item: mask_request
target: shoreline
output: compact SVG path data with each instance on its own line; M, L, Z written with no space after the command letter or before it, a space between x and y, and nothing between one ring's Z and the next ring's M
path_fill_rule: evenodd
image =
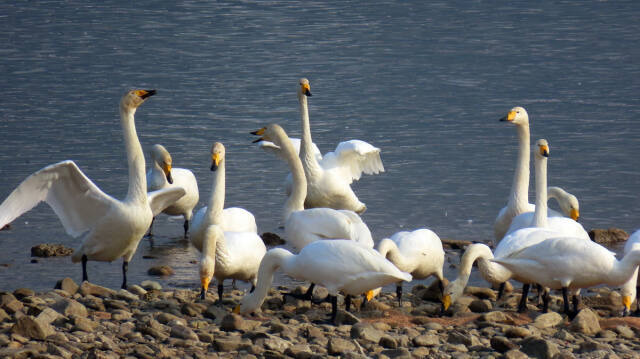
M541 314L535 305L529 304L528 312L520 314L515 311L520 295L519 291L511 291L499 302L495 302L496 291L489 288L468 287L464 295L442 316L435 286L416 285L404 294L401 308L394 292L382 292L360 310L361 298L353 299L351 312L346 312L341 299L336 323L329 323L330 303L312 304L288 297L283 301L282 292L292 290L302 293L304 286L271 288L260 312L243 316L231 312L245 293L240 290L227 290L220 305L216 304L217 295L210 290L205 301L200 300L198 291L187 289L162 289L158 282L146 281L141 285L132 285L126 290L114 290L86 282L79 285L68 277L58 283L59 289L38 293L26 288L0 293L0 356L10 358L36 357L51 358L156 358L183 357L206 358L316 358L335 357L358 358L530 358L640 358L640 317L620 318L620 295L607 287L596 288L584 298L579 315L571 321L555 311L560 309L560 296L553 292L549 313ZM328 293L325 288L317 288L313 295L320 299Z

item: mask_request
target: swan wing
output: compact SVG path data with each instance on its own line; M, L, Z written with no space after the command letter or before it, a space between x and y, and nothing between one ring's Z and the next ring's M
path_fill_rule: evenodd
M285 235L286 241L297 249L300 250L310 243L318 240L335 239L352 239L352 222L349 218L339 211L327 208L314 208L295 212L290 215L285 224Z
M334 152L330 152L324 155L322 167L326 169L336 167L341 169L342 176L350 183L354 180L359 180L362 174L377 174L384 171L384 167L380 155L380 149L375 147L368 143L360 140L350 140L339 143Z
M68 234L76 237L92 228L99 219L105 215L115 200L97 187L77 166L73 161L68 160L44 167L26 178L5 200L0 206L0 227L12 221L35 206L42 201L46 202L58 216Z
M153 191L148 193L148 202L154 216L156 216L162 212L166 208L174 203L183 196L184 196L186 192L184 188L180 187L171 187Z
M248 232L257 233L257 227L254 215L250 212L245 209L238 207L232 207L228 208L225 208L222 213L222 227L225 232L229 231L238 232Z

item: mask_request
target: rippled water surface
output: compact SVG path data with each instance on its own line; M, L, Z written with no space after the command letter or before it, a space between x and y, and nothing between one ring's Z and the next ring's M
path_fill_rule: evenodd
M191 168L198 178L203 206L211 190L208 150L213 141L222 141L227 149L227 206L242 206L255 214L261 232L282 232L283 181L287 166L253 146L249 132L278 121L292 136L300 136L300 125L295 86L301 76L311 81L310 115L314 142L326 153L342 140L357 138L381 147L386 173L363 178L353 186L368 210L363 216L377 240L401 230L429 227L442 237L481 241L492 240L492 222L507 198L514 169L517 141L514 127L497 121L514 105L526 106L531 119L532 140L543 137L550 141L549 181L579 196L584 228L618 227L630 232L640 226L639 188L640 118L640 4L636 1L572 2L406 1L393 3L373 1L239 1L159 3L143 1L116 5L78 1L0 3L0 104L0 199L4 198L28 175L45 165L71 158L104 191L122 199L126 193L127 168L117 108L120 96L131 87L154 88L159 92L136 112L137 129L144 149L161 142L172 154L175 167ZM50 207L43 204L16 220L10 231L0 231L0 291L24 287L49 289L64 275L81 280L81 268L66 258L42 259L30 264L30 247L48 241L75 247L79 241L68 236ZM167 286L195 288L199 285L196 266L197 251L181 240L182 220L161 215L155 223L155 247L143 240L129 269L131 283L148 279L148 266L169 263L177 274L161 281ZM89 262L89 277L95 283L116 288L121 284L120 261L110 263ZM454 277L453 268L446 268L446 276Z

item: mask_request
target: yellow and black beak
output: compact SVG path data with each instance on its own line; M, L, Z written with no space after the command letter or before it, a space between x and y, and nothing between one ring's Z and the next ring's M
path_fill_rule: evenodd
M217 153L213 153L211 157L212 161L211 167L211 171L216 171L219 165L221 160L221 156Z
M309 97L313 96L312 95L310 89L310 85L307 83L303 84L301 84L301 90L303 94Z
M507 115L507 116L500 118L499 122L500 121L513 122L514 118L515 120L516 112L514 111L510 111Z
M256 131L251 132L252 135L256 135L260 136L264 135L265 131L266 131L266 127L264 127ZM254 140L253 143L256 143L264 140L265 139L261 137L261 138Z
M140 98L145 99L152 96L156 94L156 90L137 90L136 93Z
M169 184L171 184L173 183L173 179L171 173L171 164L163 163L162 168L167 180Z
M445 295L442 299L442 301L443 307L445 311L450 307L451 303L451 296L449 295Z
M544 157L549 157L549 147L545 145L541 145L543 146L540 146L540 154Z
M624 307L624 311L625 315L629 313L630 313L631 305L631 297L627 295L626 295L622 297L622 303Z
M570 211L570 216L573 220L578 221L579 217L579 210L572 208Z
M233 310L233 313L236 314L240 314L240 306L239 304L235 306Z

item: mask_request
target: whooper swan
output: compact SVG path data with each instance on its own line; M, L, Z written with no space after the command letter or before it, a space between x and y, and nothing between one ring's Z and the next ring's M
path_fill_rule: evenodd
M172 157L165 147L159 144L155 144L151 150L152 164L151 168L147 173L148 192L170 187L182 187L186 194L161 212L173 216L182 215L184 219L184 236L186 239L189 228L189 222L192 218L193 210L197 204L199 199L199 194L197 181L192 171L182 168L172 168ZM153 226L153 221L149 229L148 236L152 235L151 227Z
M621 261L616 260L615 254L597 243L574 237L560 237L548 239L500 258L494 258L493 261L506 267L515 275L520 277L527 281L540 284L546 287L554 289L562 289L564 301L564 309L571 319L577 314L579 296L574 295L573 312L569 312L568 291L604 284L611 286L616 286L622 284L630 279L640 263L640 250L633 250L625 255Z
M624 284L621 289L623 308L623 316L628 316L631 312L631 306L636 298L639 285L638 278L638 268L636 268L631 278L626 282ZM640 230L637 230L628 238L624 248L624 253L627 254L635 250L640 250ZM638 301L635 315L640 315L640 301Z
M411 281L411 275L401 271L372 248L362 246L352 241L344 240L326 240L313 242L305 247L296 255L282 248L275 248L268 251L260 265L256 290L244 297L234 312L247 313L255 311L262 305L268 290L271 285L275 271L281 269L283 273L293 278L319 284L327 288L332 300L332 307L331 320L335 320L337 309L337 295L339 290L348 295L357 295L399 281Z
M204 299L212 276L216 278L218 285L218 302L222 303L223 283L225 279L243 280L252 284L252 291L255 286L259 264L266 252L266 248L262 240L255 231L228 231L222 232L223 211L225 196L225 148L222 143L216 142L211 149L211 169L214 173L211 197L206 212L203 216L203 220L194 227L190 242L202 253L200 267L201 289L201 298ZM214 229L208 228L214 226L221 228Z
M389 238L382 239L378 244L377 249L380 253L402 271L410 273L414 279L425 279L432 275L437 278L441 292L443 291L443 268L445 256L441 241L437 234L430 230L425 228L421 228L411 232L405 231L398 232ZM402 302L402 281L396 284L396 292L400 306Z
M137 108L149 97L155 94L155 90L132 90L125 94L119 105L129 172L129 185L127 194L124 200L120 201L104 193L71 161L64 161L45 167L26 178L7 198L0 206L0 228L32 208L43 200L55 211L68 234L74 237L83 235L82 244L74 251L72 262L82 261L83 281L88 279L86 267L87 260L104 261L112 261L118 258L123 258L123 289L127 284L126 274L129 262L133 256L141 239L151 224L153 216L158 214L167 206L173 203L186 192L181 188L169 188L147 193L144 155L136 133L134 117Z
M535 209L534 205L529 203L528 197L530 156L530 139L529 118L525 109L521 107L513 107L507 115L499 120L504 121L516 125L518 136L519 144L516 168L508 201L507 206L501 209L494 223L494 233L495 239L499 241L504 237L508 230L513 218L523 213L529 212L533 213ZM549 189L549 198L556 198L565 215L576 220L579 215L577 200L573 195L568 194L562 189L557 187ZM548 217L562 216L562 214L553 210L548 210Z

